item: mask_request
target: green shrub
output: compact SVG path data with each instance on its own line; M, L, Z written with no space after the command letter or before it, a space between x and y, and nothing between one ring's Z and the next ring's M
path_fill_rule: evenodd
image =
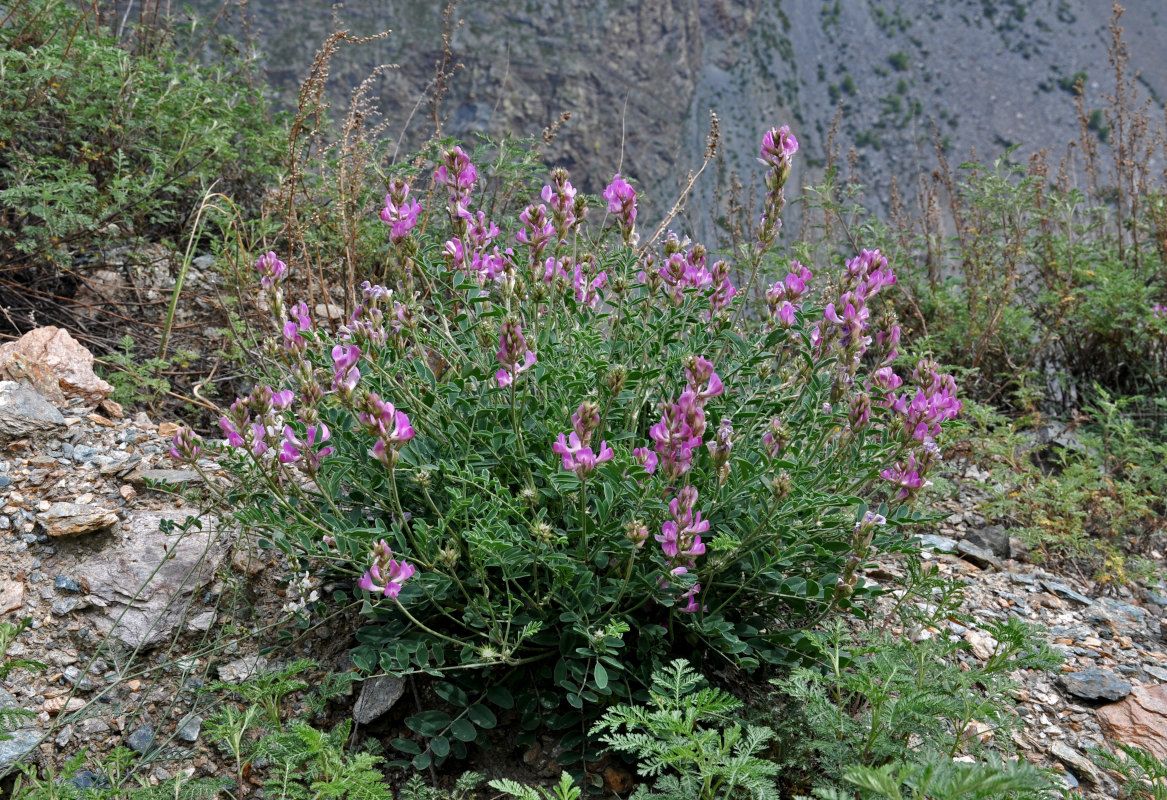
M394 742L419 767L456 755L513 707L526 731L542 726L565 731L563 748L580 756L589 718L646 686L656 660L681 651L750 668L797 662L809 641L801 631L839 609L861 611L869 593L855 573L872 544L891 549L904 542L896 528L916 518L909 508L938 452L933 438L959 408L952 380L928 360L916 365L909 391L895 371L897 326L878 306L877 292L895 281L880 253L864 251L824 293L826 306L811 301L802 264L766 291L765 320L742 327L743 305L775 234L794 141L775 130L762 149L772 166L758 243L741 271L751 274L736 301L729 264L707 264L705 249L668 235L661 254L635 248L635 191L618 176L604 194L616 241L582 227L586 204L559 169L504 239L484 211L471 212L478 172L461 148L449 148L438 165L432 193L448 203L422 210L406 182L394 179L381 218L390 225L381 267L396 289L365 284L355 314L336 334L312 324L304 304L289 308L280 289L288 268L270 252L257 263L278 334L268 345L271 383L238 400L220 424L229 439L221 454L237 481L226 499L244 526L294 555L328 561L341 600L346 580L362 575L355 597L373 623L361 630L353 659L364 672L434 675L438 702L405 721L421 737ZM186 430L175 440L175 454L189 461L200 446Z
M211 184L257 209L263 182L273 176L279 158L278 129L269 122L263 97L243 77L222 66L207 69L180 56L168 35L154 38L151 45L131 51L101 29L93 12L59 0L18 0L6 10L0 28L0 198L0 254L8 264L70 263L66 251L92 248L104 238L131 233L174 235L190 216Z

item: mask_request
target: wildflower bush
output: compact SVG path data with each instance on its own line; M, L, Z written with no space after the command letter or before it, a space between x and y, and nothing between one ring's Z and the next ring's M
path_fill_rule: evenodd
M898 357L899 328L881 300L896 275L880 251L863 251L826 277L797 262L787 264L756 307L746 307L779 232L784 184L798 145L786 128L767 132L760 152L768 187L754 248L740 268L671 233L639 244L636 188L617 174L595 208L559 168L517 219L492 220L476 203L477 169L460 146L446 148L428 183L392 178L379 219L384 223L383 269L393 286L362 284L359 307L337 331L314 324L307 306L283 295L288 266L272 251L256 262L262 296L273 317L266 382L235 402L220 422L226 441L207 445L186 429L176 435L172 455L195 464L203 447L217 448L234 478L228 499L242 524L289 553L324 565L312 574L339 602L355 595L368 619L352 657L362 671L433 675L437 702L405 721L418 737L393 742L419 768L458 755L511 708L528 737L539 726L563 732L563 750L586 756L587 721L649 685L653 668L671 655L722 661L747 669L796 663L814 644L801 632L841 608L860 614L873 592L856 574L871 549L900 547L913 502L937 460L939 426L960 411L953 380L929 359L905 366ZM305 575L299 607L306 614L319 599ZM751 275L740 293L733 279Z

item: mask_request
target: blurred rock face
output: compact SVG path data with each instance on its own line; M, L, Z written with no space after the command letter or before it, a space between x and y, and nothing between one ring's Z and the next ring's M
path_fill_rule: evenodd
M855 144L861 178L877 211L884 206L893 175L910 197L911 178L934 167L933 142L942 142L957 163L975 146L980 157L991 160L1011 144L1020 144L1017 159L1044 147L1060 148L1079 132L1071 86L1075 76L1085 73L1086 109L1103 108L1102 94L1113 92L1113 72L1106 60L1110 4L1080 0L912 0L857 3L822 0L613 0L466 0L456 8L455 58L461 65L441 112L445 133L468 139L475 131L536 136L567 110L573 114L546 153L552 163L570 168L577 187L596 194L618 168L647 190L646 224L670 206L688 171L700 165L711 109L721 116L726 158L718 174L707 173L691 206L687 226L705 238L712 230L711 201L723 196L733 171L747 184L759 175L754 160L760 135L771 125L790 124L804 146L792 183L821 174L831 122L842 107L837 140L842 153ZM395 64L372 84L394 143L404 126L403 151L427 138L434 128L427 96L442 49L443 3L436 0L360 0L336 11L339 24L358 36L393 29L388 38L342 51L333 62L330 84L337 109L376 64ZM290 104L319 44L334 27L329 8L286 0L252 0L253 30L271 81ZM1167 52L1157 44L1167 35L1167 15L1159 14L1158 0L1128 0L1123 23L1131 58L1145 89L1167 97ZM202 12L217 9L219 0L198 0Z

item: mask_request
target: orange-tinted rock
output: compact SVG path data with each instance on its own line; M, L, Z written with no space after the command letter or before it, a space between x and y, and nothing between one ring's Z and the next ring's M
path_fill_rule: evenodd
M99 403L112 391L112 387L93 372L93 355L65 331L52 326L31 330L18 340L0 345L0 372L14 379L37 380L44 381L46 375L55 375L59 392L68 397L80 397L88 402Z
M628 771L617 766L612 765L605 768L602 773L604 784L605 792L609 794L625 795L630 792L633 786L633 780L632 776Z
M1167 759L1167 685L1136 686L1124 700L1098 708L1096 713L1103 732L1107 738L1128 745L1142 748L1154 754L1158 759Z

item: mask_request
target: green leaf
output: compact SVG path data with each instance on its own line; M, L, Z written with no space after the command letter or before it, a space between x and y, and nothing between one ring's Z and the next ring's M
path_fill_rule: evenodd
M434 685L434 692L445 700L458 707L465 707L469 705L469 698L465 691L453 684L448 682L442 682Z
M467 713L470 719L479 727L485 729L493 729L497 724L497 720L494 714L487 706L480 704L470 706Z
M436 710L429 710L410 717L405 720L406 725L412 730L428 738L437 735L450 725L451 720L449 715L442 711Z
M439 758L444 758L450 753L450 741L444 736L439 736L430 740L429 745L433 754Z
M514 699L510 692L506 689L501 687L493 687L487 690L487 698L495 705L504 709L511 709L514 705Z
M470 722L465 719L457 719L452 722L450 726L450 733L459 740L467 742L472 741L476 738L477 732L475 728Z
M601 690L606 689L609 680L607 671L602 664L597 661L594 668L593 675L596 687Z
M391 740L390 744L396 749L402 752L412 755L417 755L421 753L421 749L419 745L416 741L399 737Z
M415 769L420 770L428 769L432 762L432 757L427 751L426 753L422 753L416 756L412 759L412 763Z

